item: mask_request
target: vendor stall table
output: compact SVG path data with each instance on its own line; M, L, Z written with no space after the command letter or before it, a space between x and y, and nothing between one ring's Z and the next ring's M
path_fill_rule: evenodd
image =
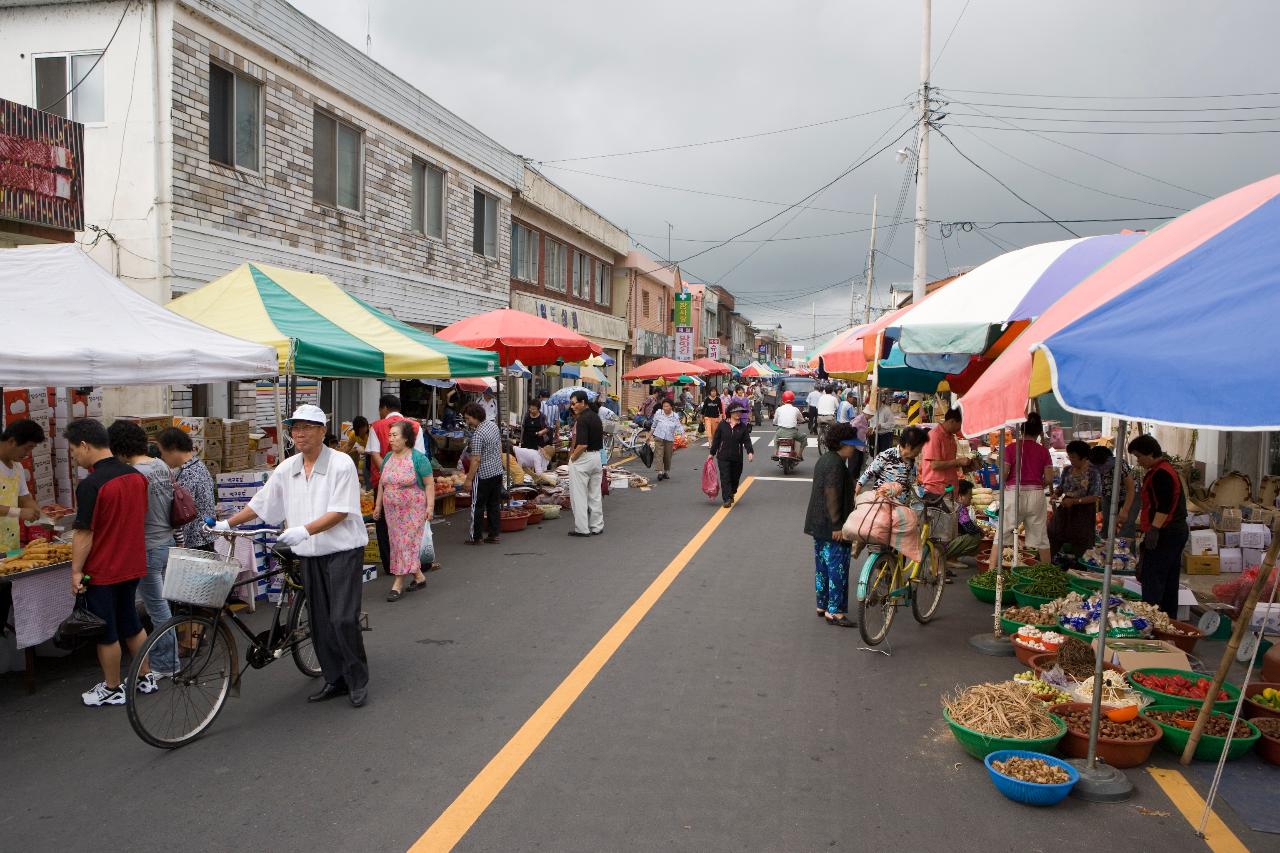
M59 626L70 614L74 605L74 596L71 591L71 565L69 560L7 576L0 576L0 584L10 584L12 589L15 638L17 648L25 651L24 683L28 693L34 692L35 678L35 646L53 637Z

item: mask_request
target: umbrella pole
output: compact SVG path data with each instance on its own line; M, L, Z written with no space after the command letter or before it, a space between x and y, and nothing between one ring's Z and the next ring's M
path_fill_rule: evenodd
M970 637L969 644L983 654L994 656L1014 656L1014 650L1010 641L1004 638L1000 624L1003 589L1001 568L1004 536L1003 514L1006 510L1007 496L1007 486L1003 463L1003 450L1006 434L1006 428L1002 427L999 434L1000 457L997 468L999 475L999 493L1001 497L1001 506L998 514L994 553L997 560L996 565L997 569L993 623L993 629L991 633L984 632Z
M273 394L275 421L277 433L276 438L278 445L276 453L276 464L279 465L283 460L283 456L286 445L283 424L280 387L280 377L278 376L273 379Z
M1100 723L1103 674L1105 667L1108 606L1111 595L1112 568L1115 540L1115 529L1122 470L1122 458L1119 452L1124 444L1128 422L1121 420L1118 427L1117 445L1113 469L1113 483L1110 509L1102 587L1098 645L1095 657L1094 688L1091 704L1088 751L1086 760L1077 759L1070 761L1079 770L1080 778L1072 793L1085 801L1098 802L1120 802L1132 796L1134 787L1123 772L1104 763L1099 766L1096 756Z

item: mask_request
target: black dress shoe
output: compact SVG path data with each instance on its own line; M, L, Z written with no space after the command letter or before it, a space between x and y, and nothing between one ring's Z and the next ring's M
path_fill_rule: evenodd
M326 683L320 691L307 697L307 701L312 703L325 701L349 693L348 687L344 684L338 684L338 685Z
M349 697L350 704L354 707L361 707L366 703L368 694L367 687L363 687L349 691Z

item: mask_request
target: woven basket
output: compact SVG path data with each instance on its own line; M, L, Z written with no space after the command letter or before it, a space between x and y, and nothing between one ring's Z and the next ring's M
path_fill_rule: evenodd
M241 567L239 563L211 552L170 547L162 591L162 597L167 600L181 602L201 607L220 608L225 602Z

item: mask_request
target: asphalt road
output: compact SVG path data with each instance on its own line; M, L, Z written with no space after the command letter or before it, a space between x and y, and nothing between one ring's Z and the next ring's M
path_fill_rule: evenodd
M431 575L428 588L391 605L383 600L389 581L382 577L364 587L372 631L365 635L372 676L369 705L354 710L344 700L309 706L303 698L316 687L286 661L245 676L242 690L201 740L176 751L155 750L134 737L123 708L84 708L77 695L98 680L91 655L42 661L38 691L28 697L17 674L0 677L0 729L4 734L0 851L317 850L402 851L414 844L464 790L483 796L448 811L462 850L830 850L1057 849L1105 837L1116 849L1206 850L1206 846L1146 770L1129 771L1138 793L1128 803L1100 807L1071 799L1055 809L1032 811L1002 799L982 768L956 746L940 717L938 696L959 684L1006 678L1018 667L1012 658L983 657L964 641L990 625L990 612L959 583L949 586L938 619L924 627L902 614L881 653L865 651L857 631L828 627L812 615L812 544L801 532L812 458L788 481L761 454L746 473L757 476L733 510L722 511L697 488L704 450L678 452L673 479L647 491L617 491L605 500L606 534L592 539L569 539L564 517L480 548L463 548L463 516L436 531L444 569ZM683 567L628 635L609 631L674 559ZM566 707L538 710L585 658L603 665ZM1275 837L1249 831L1225 803L1215 810L1251 850L1275 849ZM542 740L521 727L532 717L549 723ZM509 742L526 747L527 761L489 761L513 755ZM592 648L622 638L611 658ZM709 538L697 534L717 514L723 517Z

